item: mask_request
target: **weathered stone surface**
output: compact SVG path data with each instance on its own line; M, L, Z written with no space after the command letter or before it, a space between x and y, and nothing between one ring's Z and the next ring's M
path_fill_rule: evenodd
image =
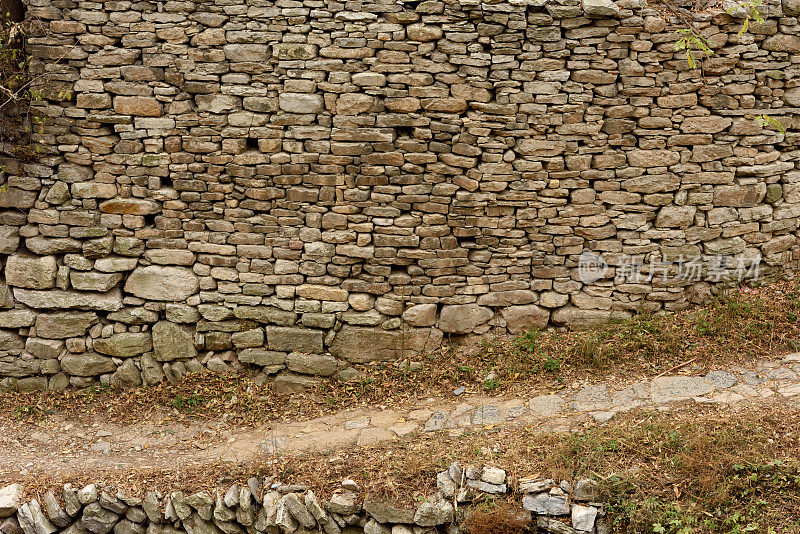
M123 362L111 376L110 382L113 386L122 387L136 387L142 385L142 378L139 370L132 359L130 359Z
M141 298L162 301L182 301L198 291L199 283L195 274L187 268L171 266L147 266L145 267L137 267L128 277L125 284L125 291Z
M6 328L22 328L34 325L38 314L35 311L23 308L11 309L13 310L0 311L0 325Z
M93 534L107 534L112 530L120 515L102 507L97 502L93 502L84 507L82 515L80 520L83 527Z
M18 228L11 226L2 226L0 229L0 254L8 255L14 253L17 249L20 241L20 237Z
M317 354L323 352L323 332L309 329L272 326L267 326L265 330L267 338L267 347L272 350L291 352L301 352L309 354Z
M70 272L70 281L73 288L78 290L106 292L116 286L122 279L122 274L118 273L83 272L74 270Z
M382 523L396 524L394 523L414 524L415 510L396 507L380 500L366 499L363 504L364 511L378 522Z
M53 534L58 530L50 521L41 509L39 502L34 498L28 503L22 504L17 513L17 518L22 529L26 534Z
M276 366L283 368L287 354L284 352L273 351L260 349L249 348L239 351L238 357L241 362L267 367Z
M372 328L345 325L337 333L329 349L331 354L337 358L353 363L364 363L374 361L383 361L395 359L399 356L402 347L403 335L401 331L388 331Z
M433 501L428 500L420 504L415 513L414 518L414 523L419 526L430 527L447 524L453 521L454 514L453 505L440 497Z
M299 373L320 376L330 376L335 373L338 367L336 359L330 355L312 354L308 354L297 352L293 352L286 356L285 363L286 367L290 370Z
M325 507L329 512L341 515L349 515L361 513L362 506L358 498L358 494L353 491L345 489L339 489L334 492Z
M8 257L6 261L5 272L6 283L11 286L35 289L46 289L54 287L57 273L57 265L55 256L37 256L16 254Z
M114 109L117 113L145 117L159 117L163 115L163 111L162 106L157 99L152 97L132 96L116 96L114 99Z
M151 200L136 198L117 198L102 202L100 205L100 210L107 213L126 215L149 215L161 212L161 207L158 203Z
M283 93L279 95L279 106L281 110L291 113L309 113L316 114L322 111L324 106L322 96L315 94L289 93Z
M404 311L402 317L405 322L411 326L420 327L432 326L436 324L437 310L437 306L434 304L420 304L411 307Z
M14 354L19 354L25 346L25 343L22 338L15 332L8 330L0 330L0 351L8 351Z
M14 298L19 302L33 308L63 309L68 308L101 311L115 311L122 308L122 295L118 289L114 289L106 293L93 293L54 289L48 290L32 290L17 288L14 291Z
M155 359L159 361L171 361L179 359L186 359L195 357L198 354L194 344L194 339L193 330L189 327L177 324L170 321L161 321L152 326L152 343Z
M509 332L513 334L519 334L534 329L542 329L546 327L549 321L550 312L533 304L521 306L509 306L502 309L501 314L505 320Z
M656 227L682 228L686 228L692 225L697 210L695 206L667 206L660 210L656 219Z
M582 0L582 7L587 16L602 17L615 17L620 15L620 9L613 0Z
M23 489L21 485L17 484L11 484L0 489L0 518L4 518L9 517L15 514L20 506L23 493Z
M35 322L37 332L40 337L48 339L63 339L82 336L86 335L90 327L99 322L97 314L92 312L61 312L57 313L42 313L37 316Z
M652 381L651 394L652 401L657 403L670 402L703 395L712 391L714 387L711 382L701 377L673 376L658 377Z
M491 309L473 304L466 305L449 305L442 307L437 327L445 333L465 334L472 333L477 326L489 321L494 315Z
M524 509L540 515L548 515L553 516L566 515L570 513L570 507L568 501L568 497L561 491L556 488L549 492L545 492L537 494L530 494L523 496L522 503Z
M572 527L580 532L590 532L594 531L595 523L598 513L598 509L594 507L579 505L572 505L571 515Z
M124 333L115 334L108 338L99 338L95 340L93 345L95 350L100 353L120 358L127 358L145 353L152 350L151 337L150 332L122 332Z
M111 358L94 353L86 353L82 354L67 354L62 357L60 361L62 370L70 375L89 377L111 372L115 371L116 367Z

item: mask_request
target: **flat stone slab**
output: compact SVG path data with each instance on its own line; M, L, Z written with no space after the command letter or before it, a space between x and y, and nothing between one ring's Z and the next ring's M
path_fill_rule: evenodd
M532 414L542 417L551 417L556 415L561 410L564 403L564 399L557 395L552 394L534 397L529 400L529 408Z
M666 376L657 378L652 381L651 400L657 403L663 403L683 400L704 395L712 391L715 388L712 382L704 378L699 377L677 376L670 377Z
M712 371L707 374L705 378L713 384L715 388L724 389L732 387L738 383L738 378L732 373L725 371Z
M572 406L575 411L592 411L605 410L611 406L612 400L606 385L587 385L582 388L573 398Z
M478 408L474 411L471 420L473 425L490 425L499 424L502 420L500 409L494 405L486 405Z

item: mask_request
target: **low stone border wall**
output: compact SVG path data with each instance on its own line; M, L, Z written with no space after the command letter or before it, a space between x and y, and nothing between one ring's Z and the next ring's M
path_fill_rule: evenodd
M602 534L610 531L605 520L597 484L587 478L574 484L565 481L522 479L515 484L501 468L462 466L454 462L449 468L437 475L438 492L414 508L400 508L379 500L364 498L358 484L346 479L327 501L321 501L308 486L250 479L244 485L187 495L177 491L165 496L150 491L143 499L92 484L78 490L67 483L59 497L51 490L41 498L23 502L23 488L16 484L0 489L0 534L142 534L240 534L257 532L267 534L299 534L317 532L328 534L456 534L464 529L459 526L471 503L508 494L515 490L522 494L522 506L541 531L556 534Z

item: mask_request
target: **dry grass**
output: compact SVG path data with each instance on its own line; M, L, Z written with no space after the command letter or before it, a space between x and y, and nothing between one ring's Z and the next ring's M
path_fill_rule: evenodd
M229 376L210 373L190 375L178 383L121 391L98 387L77 391L0 394L0 416L34 421L55 413L76 417L97 416L107 421L121 423L146 420L159 411L180 419L217 418L238 425L253 426L272 421L308 419L347 408L375 405L404 405L432 396L450 397L455 387L465 385L468 393L490 393L494 395L522 395L560 389L566 381L604 378L638 380L666 371L690 360L695 374L726 364L744 364L757 358L771 358L796 349L800 333L800 293L796 282L782 281L756 289L741 289L702 307L668 315L639 315L630 320L587 331L572 332L555 330L533 331L517 338L485 336L476 348L448 346L420 358L412 367L409 362L379 363L361 366L362 378L353 384L328 379L312 390L287 397L276 394L268 384L258 386L243 373Z
M504 501L497 503L490 503L471 510L464 523L465 534L519 534L531 531L532 523L531 514L522 512L517 503Z
M138 494L152 489L193 491L208 490L257 476L288 483L306 483L326 498L343 478L353 478L367 494L405 504L416 503L435 491L435 475L454 461L505 468L513 480L529 476L571 480L586 476L600 481L617 532L653 532L654 523L672 534L763 532L798 532L800 528L800 414L795 407L767 401L760 405L742 409L686 405L672 413L640 411L619 416L603 426L593 424L571 434L542 434L535 428L510 429L453 435L446 433L420 436L409 442L395 442L382 447L312 454L265 456L255 463L182 466L161 470L110 471L90 474L74 482L85 483L103 480ZM471 532L520 532L502 501L480 505L481 512L473 519ZM66 481L49 479L45 476L27 482L34 494Z

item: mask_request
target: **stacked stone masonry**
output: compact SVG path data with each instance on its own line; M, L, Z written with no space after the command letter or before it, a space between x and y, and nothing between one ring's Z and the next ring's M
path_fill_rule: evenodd
M706 279L678 276L686 257L754 259L761 269L789 269L798 257L798 217L800 213L800 29L798 0L767 1L764 22L737 36L743 20L724 12L697 13L693 22L716 53L702 60L702 71L690 70L668 16L641 0L512 0L486 3L473 0L283 0L151 1L28 0L27 14L41 31L28 39L33 71L45 81L39 110L45 117L37 164L8 163L0 200L0 388L80 387L98 381L129 386L170 380L201 369L253 368L295 387L314 382L310 375L351 377L354 364L398 358L436 347L449 335L516 332L548 325L582 326L647 311L679 310L714 287ZM670 266L663 276L625 277L629 257ZM580 277L580 257L590 251L609 264L595 280ZM760 126L756 114L772 115L788 128L785 133Z
M188 495L178 491L163 495L151 490L143 499L93 483L79 489L68 483L57 493L51 490L41 498L24 502L23 489L18 483L0 489L0 534L227 534L458 534L468 529L460 528L471 504L509 496L514 488L505 471L495 467L460 466L455 462L437 476L437 491L413 508L398 507L374 496L366 495L353 480L345 479L327 499L321 499L306 485L275 482L271 479L250 478L245 484ZM520 521L531 526L526 531L548 534L608 534L611 530L600 496L600 485L592 479L557 482L551 479L522 479L516 486L522 496L521 508L513 512Z

